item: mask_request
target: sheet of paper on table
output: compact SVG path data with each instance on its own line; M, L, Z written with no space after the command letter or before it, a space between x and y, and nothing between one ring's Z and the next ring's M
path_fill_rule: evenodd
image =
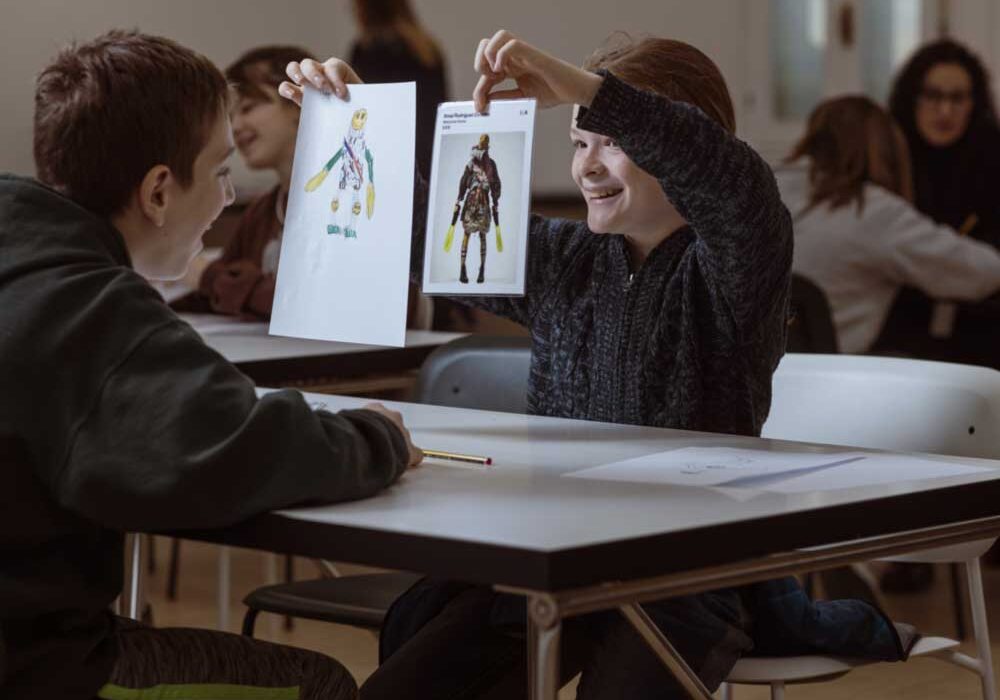
M913 457L852 452L827 453L807 452L782 452L734 448L688 447L576 471L563 475L574 478L734 489L748 489L787 493L825 491L906 481L916 481L982 473L984 468L964 464Z
M415 83L410 83L351 85L348 101L306 88L300 120L270 328L270 334L312 339L404 347L412 228L416 107Z

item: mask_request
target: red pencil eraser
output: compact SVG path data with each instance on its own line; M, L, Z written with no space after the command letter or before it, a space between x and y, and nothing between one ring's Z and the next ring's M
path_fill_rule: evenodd
M488 466L492 465L493 461L492 458L487 458L485 464Z

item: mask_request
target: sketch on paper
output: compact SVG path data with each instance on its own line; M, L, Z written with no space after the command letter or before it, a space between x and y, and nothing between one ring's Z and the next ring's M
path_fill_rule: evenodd
M326 228L327 235L343 235L345 239L357 238L357 219L361 212L360 192L362 185L366 183L366 217L370 221L374 213L375 197L373 170L374 156L367 143L365 131L368 115L366 108L360 108L353 113L347 135L342 139L342 145L318 173L309 180L305 187L305 192L313 192L320 188L333 168L340 162L339 179L336 191L333 195L330 205L332 219ZM343 218L340 212L341 200L347 190L350 190L351 202L349 218L345 224L341 226Z
M416 88L412 83L352 85L347 100L311 89L305 91L298 132L270 326L270 334L376 345L404 346L413 219ZM376 203L375 165L379 165Z

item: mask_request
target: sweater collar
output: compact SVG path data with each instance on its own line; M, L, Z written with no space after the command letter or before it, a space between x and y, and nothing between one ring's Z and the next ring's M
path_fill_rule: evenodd
M633 275L637 275L649 269L655 269L665 261L671 259L679 252L687 248L694 238L694 233L689 224L685 225L675 231L662 241L653 249L639 268L633 271L630 264L630 258L627 241L624 235L615 235L613 247L622 272L627 278Z

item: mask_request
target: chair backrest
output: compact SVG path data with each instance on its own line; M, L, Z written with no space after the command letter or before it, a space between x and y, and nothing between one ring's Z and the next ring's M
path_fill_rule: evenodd
M524 337L469 335L441 346L429 355L422 365L417 381L416 400L422 403L516 413L524 413L527 408L527 390L531 353L530 338Z
M774 375L771 412L762 430L763 437L890 450L1000 459L1000 372L981 367L887 357L840 355L786 354ZM985 553L993 539L925 551L892 559L908 561L966 561Z
M789 323L786 348L788 352L807 353L839 353L836 333L832 318L832 312L826 296L818 286L809 280L797 274L792 274L790 293L791 317Z
M773 396L771 410L762 432L765 437L882 449L998 459L1000 455L1000 372L980 367L907 359L870 356L791 354L785 355L773 377Z

